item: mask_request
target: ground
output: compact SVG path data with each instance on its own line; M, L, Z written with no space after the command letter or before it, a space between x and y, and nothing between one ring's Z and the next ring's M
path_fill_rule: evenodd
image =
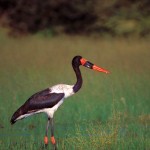
M55 135L58 145L58 149L63 150L74 149L76 150L87 149L91 150L108 149L120 150L125 149L139 150L143 149L148 150L150 146L150 137L149 133L150 117L149 101L150 95L150 66L150 50L149 39L125 38L107 38L79 36L66 36L64 35L51 38L45 38L38 35L18 38L11 38L2 33L0 37L0 43L1 47L0 52L0 104L0 141L1 149L5 150L9 149L13 150L18 149L44 149L44 142L43 142L47 120L46 115L42 114L36 115L18 122L12 126L10 124L10 119L15 110L27 100L32 94L48 87L59 83L74 84L76 80L71 64L72 58L76 55L81 55L93 63L109 70L112 73L108 75L101 73L92 71L86 68L81 67L83 79L83 85L80 91L72 97L69 97L55 114Z

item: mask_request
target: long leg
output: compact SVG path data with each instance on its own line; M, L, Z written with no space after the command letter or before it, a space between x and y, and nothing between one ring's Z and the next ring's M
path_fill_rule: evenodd
M56 145L56 141L54 137L54 124L53 119L52 117L50 121L51 129L51 142L54 146L54 149L56 150L57 149Z
M44 139L45 146L49 145L48 144L48 130L50 122L50 118L48 118L47 126L46 127L46 131Z

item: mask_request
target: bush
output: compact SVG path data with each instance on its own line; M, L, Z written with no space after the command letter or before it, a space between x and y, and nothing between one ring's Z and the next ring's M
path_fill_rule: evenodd
M52 29L56 26L63 26L65 32L80 32L85 31L87 27L94 23L96 20L96 16L93 12L93 3L89 0L85 1L81 0L74 0L70 1L66 0L56 0L58 1L50 0L45 0L44 2L40 0L15 0L12 2L5 2L3 1L0 6L1 11L0 12L4 14L8 19L8 23L7 24L14 30L19 32L28 33L34 33L40 30L44 30L46 28Z
M43 1L39 0L0 0L0 15L1 17L0 22L4 25L10 27L14 33L30 33L32 34L40 31L41 32L56 33L64 32L67 33L76 33L74 34L83 33L92 33L103 34L107 33L113 35L124 35L137 34L143 36L150 34L149 20L150 8L149 10L150 5L149 0L142 0L144 1L136 0L109 0L105 1L87 0L86 1L82 0L71 0L73 1L65 0L56 0L58 1L51 0L47 0Z

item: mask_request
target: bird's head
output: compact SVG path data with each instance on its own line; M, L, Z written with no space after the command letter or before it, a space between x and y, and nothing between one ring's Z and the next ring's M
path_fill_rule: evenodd
M98 66L97 66L94 64L90 62L84 58L80 56L75 56L72 61L73 66L80 66L81 65L90 69L95 70L101 72L103 72L107 74L110 73L110 72Z

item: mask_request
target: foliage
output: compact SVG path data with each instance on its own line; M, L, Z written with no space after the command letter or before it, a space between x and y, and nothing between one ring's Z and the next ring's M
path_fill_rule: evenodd
M150 8L149 10L150 5L149 0L115 0L100 1L92 0L74 0L70 1L66 0L56 0L58 1L50 0L45 0L44 2L40 0L11 0L13 1L5 0L0 0L0 14L1 18L0 21L2 25L8 26L12 29L13 33L19 33L23 34L30 33L34 33L45 30L52 34L59 33L64 33L62 32L69 33L81 34L90 33L103 34L120 35L127 36L131 34L137 34L135 35L145 36L150 33L150 25L149 20Z
M38 31L43 30L47 28L52 29L56 26L63 26L65 31L70 32L77 32L82 29L83 30L85 29L87 24L89 25L95 21L95 17L92 13L92 5L93 5L89 0L87 1L83 1L75 0L71 1L65 0L59 0L55 1L49 0L44 1L44 2L40 0L23 0L17 1L19 0L15 0L12 2L7 2L8 6L4 7L6 2L1 4L1 9L5 16L5 13L8 20L8 25L14 30L16 30L20 32L30 33L34 33Z

